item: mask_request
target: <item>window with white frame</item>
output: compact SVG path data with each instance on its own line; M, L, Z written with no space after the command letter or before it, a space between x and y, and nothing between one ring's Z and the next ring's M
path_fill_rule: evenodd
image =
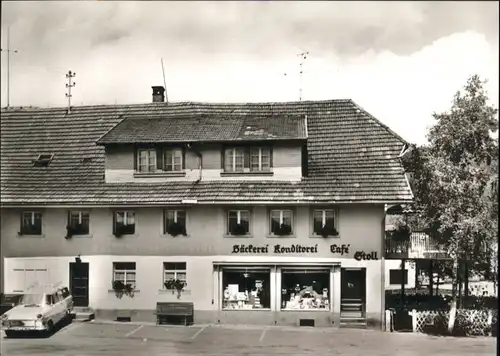
M173 236L182 235L186 235L186 211L184 210L173 209L169 209L164 211L164 234L169 234Z
M284 236L293 234L293 210L271 210L270 215L270 233L273 235Z
M271 149L268 147L234 147L230 148L226 148L224 154L224 171L229 173L234 172L269 172L271 169Z
M250 231L249 232L250 222L250 211L246 210L229 210L227 218L227 235L248 235Z
M315 209L312 214L313 222L313 234L320 236L334 236L338 235L336 221L336 211L333 209Z
M21 235L42 235L42 216L41 212L35 211L22 211L21 226Z
M169 149L164 151L164 170L168 172L177 172L182 171L183 167L183 154L182 149Z
M187 262L163 262L163 285L165 289L169 281L173 281L177 280L187 286Z
M227 148L225 151L225 166L224 170L227 172L244 172L245 150L242 148Z
M270 171L270 161L271 153L269 148L257 147L250 149L250 172L263 172Z
M136 262L113 262L113 282L117 282L117 281L121 282L125 285L130 285L134 290L136 287Z
M139 172L155 172L157 167L156 154L156 149L140 149L139 148L137 157L138 161L137 167Z
M89 229L90 215L88 211L69 211L69 220L68 224L72 231L71 230L72 235L84 235L89 234Z
M135 234L135 212L131 211L116 211L115 216L114 233L120 235L131 234Z

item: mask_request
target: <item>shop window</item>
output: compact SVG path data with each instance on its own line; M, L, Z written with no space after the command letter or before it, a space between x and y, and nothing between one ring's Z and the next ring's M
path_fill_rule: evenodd
M280 236L293 235L293 214L292 210L271 210L270 215L270 231L271 235Z
M281 276L281 310L330 310L330 297L331 293L330 278L330 270L326 269L283 269Z
M407 284L408 282L408 270L395 269L391 269L390 272L390 285L394 284L401 285L402 283Z
M31 211L26 211L22 213L21 228L21 235L42 235L42 216L41 212Z
M250 217L250 211L246 210L229 210L228 213L228 220L227 235L249 235Z
M129 284L134 290L136 286L136 262L113 262L113 282L120 281L125 285Z
M223 310L229 310L270 309L270 271L261 269L226 269L222 271L223 291Z

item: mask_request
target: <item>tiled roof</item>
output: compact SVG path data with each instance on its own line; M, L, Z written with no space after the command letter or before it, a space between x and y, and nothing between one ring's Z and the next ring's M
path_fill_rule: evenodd
M206 141L246 141L263 140L294 139L306 138L305 121L305 116L261 116L237 115L222 117L215 115L197 115L186 117L171 115L167 113L158 117L127 117L100 139L97 144L124 143L160 143Z
M413 198L398 157L406 142L350 100L331 100L308 102L229 104L187 103L154 103L134 105L85 106L73 108L69 115L64 108L30 108L1 110L1 205L84 204L161 204L194 198L201 202L217 202L231 200L309 202L313 201L336 202L408 202ZM124 119L131 118L151 119L161 117L195 117L199 115L217 116L222 119L239 115L249 117L307 117L309 176L299 182L239 181L215 181L152 183L104 183L104 148L95 142ZM43 154L53 154L54 158L48 167L33 167L32 160Z

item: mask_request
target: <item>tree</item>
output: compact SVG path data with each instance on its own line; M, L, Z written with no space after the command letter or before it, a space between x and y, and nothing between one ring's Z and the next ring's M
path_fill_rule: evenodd
M454 97L450 111L433 115L437 123L428 132L429 146L415 148L405 163L406 169L413 172L415 203L425 222L426 232L434 239L446 247L454 261L453 296L452 311L449 325L453 326L456 304L457 270L460 261L486 261L490 265L497 240L498 221L498 165L494 163L498 158L498 143L492 134L496 132L498 127L497 110L488 104L488 99L481 80L476 74L467 80L463 93L458 91Z

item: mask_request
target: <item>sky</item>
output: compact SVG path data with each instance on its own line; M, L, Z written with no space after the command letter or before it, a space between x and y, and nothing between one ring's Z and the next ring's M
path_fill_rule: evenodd
M494 106L498 108L499 84L499 2L358 2L287 2L259 1L222 2L44 1L2 1L1 47L7 49L7 28L10 28L10 48L19 51L10 55L10 106L66 106L66 72L75 71L72 105L129 104L152 102L152 85L164 85L161 61L163 57L168 101L248 102L298 101L302 87L302 100L351 99L411 143L425 144L428 127L433 124L432 113L449 110L454 94L464 86L468 77L476 73L488 81L486 88ZM1 107L7 106L7 52L1 51ZM309 52L305 61L298 53ZM299 74L301 61L303 65L302 80Z

